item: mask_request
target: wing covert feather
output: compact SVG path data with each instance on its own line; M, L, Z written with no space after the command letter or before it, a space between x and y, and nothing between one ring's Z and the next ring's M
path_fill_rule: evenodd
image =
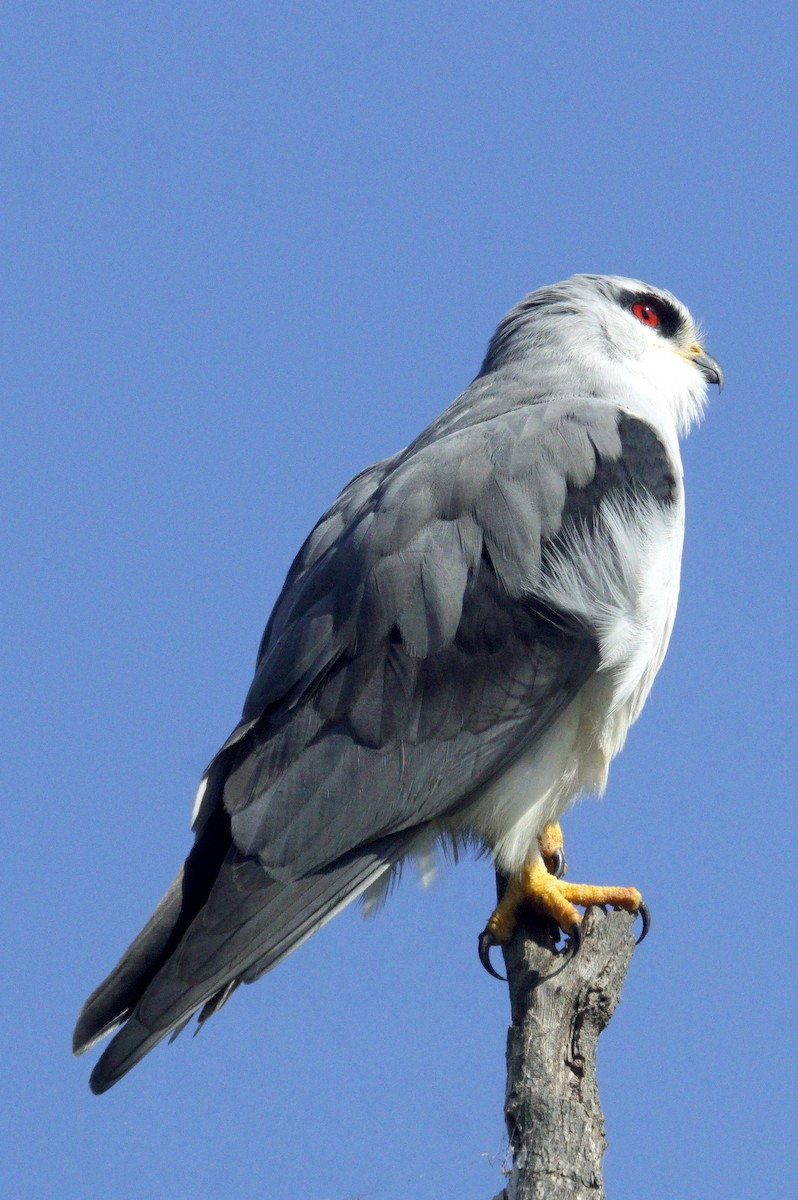
M253 724L240 740L223 793L236 847L244 855L256 855L271 875L286 882L320 869L356 846L440 818L456 810L535 739L567 705L598 664L596 631L562 613L548 611L534 592L544 554L562 535L565 521L584 521L613 488L628 487L635 468L625 462L620 413L597 402L582 400L525 406L423 440L357 478L315 530L295 562L265 637L244 717Z

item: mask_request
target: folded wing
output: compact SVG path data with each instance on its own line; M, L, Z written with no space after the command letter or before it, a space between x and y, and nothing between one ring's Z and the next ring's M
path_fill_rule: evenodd
M544 604L534 590L548 555L567 545L573 525L589 526L604 498L644 493L659 499L672 483L667 457L652 429L590 399L536 404L506 384L492 414L484 380L474 402L457 403L406 451L357 476L314 530L293 565L266 630L241 723L210 766L195 823L195 848L156 915L83 1010L76 1032L76 1049L84 1048L115 1023L128 1019L95 1068L92 1086L103 1091L202 1005L209 1014L239 981L249 982L271 967L400 858L429 824L450 816L544 732L598 667L598 642L588 622Z

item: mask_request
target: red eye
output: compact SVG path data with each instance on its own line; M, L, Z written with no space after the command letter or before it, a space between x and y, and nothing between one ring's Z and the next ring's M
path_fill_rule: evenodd
M651 305L641 302L637 302L632 307L632 313L640 322L649 327L654 328L658 327L660 323L660 318L657 312Z

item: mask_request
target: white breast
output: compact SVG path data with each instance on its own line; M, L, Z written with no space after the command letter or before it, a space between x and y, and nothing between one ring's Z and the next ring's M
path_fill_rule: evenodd
M555 606L581 617L599 633L600 667L544 736L500 777L483 790L465 815L468 826L490 847L500 868L514 874L537 849L536 838L544 824L557 818L579 795L604 791L610 761L623 745L629 727L639 714L667 649L677 605L683 533L683 505L681 495L667 510L654 502L639 502L632 509L605 502L595 533L586 527L574 536L535 589Z

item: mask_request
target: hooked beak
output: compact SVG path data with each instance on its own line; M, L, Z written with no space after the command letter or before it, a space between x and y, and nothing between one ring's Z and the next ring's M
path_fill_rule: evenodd
M691 360L698 368L709 383L717 384L719 392L722 390L724 382L724 372L716 360L704 351L698 343L694 343L691 347Z

